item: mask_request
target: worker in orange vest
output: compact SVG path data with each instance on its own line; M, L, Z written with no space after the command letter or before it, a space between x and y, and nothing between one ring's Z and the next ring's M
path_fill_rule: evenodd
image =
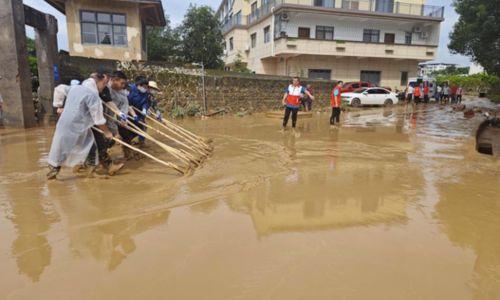
M331 103L332 111L330 119L330 125L335 128L336 127L335 122L340 123L341 105L341 98L343 82L342 81L338 81L331 93Z
M285 107L285 112L283 122L283 128L287 128L286 127L291 113L292 115L292 127L295 128L296 126L298 112L301 104L301 100L304 96L304 94L308 96L311 100L314 100L314 96L301 85L298 77L294 77L291 84L286 88L285 87L285 92L283 97L282 102Z
M424 99L424 103L428 103L429 101L429 88L428 84L425 84L423 89Z
M420 101L420 99L422 95L422 93L420 85L417 84L414 89L414 102L418 104Z

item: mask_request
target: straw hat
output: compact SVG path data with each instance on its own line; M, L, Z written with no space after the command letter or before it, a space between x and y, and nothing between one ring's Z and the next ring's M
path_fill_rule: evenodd
M158 91L160 91L160 89L158 87L157 83L154 81L149 81L148 85L149 87L154 89Z

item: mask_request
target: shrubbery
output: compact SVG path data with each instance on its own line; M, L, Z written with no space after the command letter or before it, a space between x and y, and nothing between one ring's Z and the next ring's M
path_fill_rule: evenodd
M450 85L454 85L461 86L468 92L476 93L483 92L489 93L492 92L496 94L500 87L500 77L490 75L483 73L478 73L480 74L468 75L469 76L457 75L440 76L436 77L438 84L442 84L447 81Z

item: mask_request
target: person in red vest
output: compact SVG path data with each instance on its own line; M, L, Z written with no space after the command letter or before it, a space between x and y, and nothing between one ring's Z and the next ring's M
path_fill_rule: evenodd
M308 96L311 100L314 100L314 96L302 86L301 87L300 81L298 77L294 77L291 84L285 89L285 91L282 102L285 107L285 112L283 122L283 128L286 128L291 112L292 116L292 127L295 128L296 126L298 110L299 110L301 103L301 99L303 98L304 94Z
M417 84L414 89L414 101L417 105L420 101L420 97L421 99L422 93L421 86Z
M428 103L429 101L429 87L427 83L425 83L424 86L423 90L424 98L424 103Z
M334 127L336 127L335 122L340 123L341 105L341 98L343 82L338 80L337 84L332 91L331 96L331 103L332 111L330 119L330 125Z

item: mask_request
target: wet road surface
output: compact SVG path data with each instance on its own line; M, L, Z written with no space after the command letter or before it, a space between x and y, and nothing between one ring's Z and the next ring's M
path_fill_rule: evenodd
M184 121L185 126L200 134L214 139L216 153L191 177L180 177L150 161L131 162L121 174L111 179L83 179L65 169L56 183L45 181L45 161L54 128L40 128L27 131L0 130L0 299L481 299L500 299L500 161L474 151L474 130L483 118L464 119L463 114L433 106L419 108L417 114L407 116L399 106L392 109L371 109L345 114L343 128L330 130L327 114L317 114L311 119L299 120L298 134L280 131L280 121L260 115Z

